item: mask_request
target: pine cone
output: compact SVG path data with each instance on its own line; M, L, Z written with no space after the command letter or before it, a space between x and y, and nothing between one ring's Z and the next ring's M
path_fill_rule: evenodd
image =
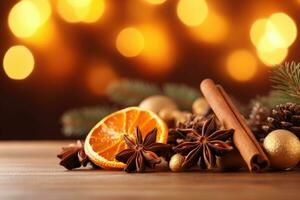
M256 102L253 106L250 114L249 117L248 121L247 121L249 126L255 135L257 139L260 139L265 137L267 133L262 129L262 126L267 124L266 123L267 119L270 114L270 109L266 107L261 105L261 103Z
M266 125L263 125L262 128L266 133L268 133L274 130L279 129L284 129L289 130L295 134L299 139L300 137L300 106L296 104L292 103L287 103L285 104L281 104L276 106L276 108L272 109L270 116L268 117L266 121Z

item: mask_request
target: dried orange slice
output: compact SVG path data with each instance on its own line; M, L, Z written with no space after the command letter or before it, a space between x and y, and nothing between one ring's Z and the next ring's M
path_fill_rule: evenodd
M87 155L92 162L97 165L103 168L123 168L126 166L123 163L116 161L115 156L117 154L121 151L127 148L127 147L123 138L124 134L128 134L129 136L134 137L134 130L138 125L141 130L142 134L145 134L146 134L154 128L156 127L158 129L156 141L162 143L167 143L168 129L164 121L160 119L157 115L150 111L136 107L130 107L111 114L103 119L98 123L95 126L90 132L86 138L84 148ZM146 136L143 135L143 139Z

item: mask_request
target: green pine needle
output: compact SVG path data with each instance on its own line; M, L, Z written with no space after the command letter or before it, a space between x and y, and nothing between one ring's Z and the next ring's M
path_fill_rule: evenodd
M287 102L291 102L295 103L300 104L300 63L290 62L291 63L287 62L283 65L283 64L276 67L272 70L272 74L270 78L273 84L273 88L276 94L278 94L273 98L275 98L279 101Z
M196 99L201 96L200 92L201 91L183 84L170 83L166 83L168 84L163 85L163 93L171 98L176 102L180 109L185 110L191 110L192 105L195 99Z
M104 117L117 110L116 108L107 107L103 106L98 106L94 107L87 107L76 109L74 109L67 111L62 115L61 120L63 126L62 130L65 136L70 137L82 138L86 136L93 126L98 122Z
M161 89L158 85L151 83L147 83L142 81L132 80L122 80L113 83L108 86L107 93L107 97L115 103L119 105L126 106L136 106L144 99L150 96L162 94L168 96L174 100L178 105L180 109L187 110L191 110L191 107L194 100L200 96L200 91L196 89L183 84L169 83L163 85Z
M112 83L108 86L107 91L107 96L114 102L120 105L127 106L137 106L141 101L149 96L160 94L161 94L161 90L160 89L157 85L135 80L123 80Z
M276 91L274 91L272 90L268 95L258 96L257 96L253 99L252 99L250 103L250 105L251 109L253 105L258 102L263 106L268 108L272 108L279 104L286 103L286 100L282 99L280 94Z
M180 84L165 84L162 88L155 84L147 83L141 81L131 80L122 80L109 85L107 91L107 95L113 102L122 107L133 106L137 106L141 101L150 96L157 95L165 95L170 97L178 104L179 108L187 110L191 110L191 107L194 100L200 96L200 92L193 88ZM96 107L90 107L75 109L65 112L62 117L61 120L63 127L63 132L65 136L70 137L82 138L86 136L93 126L98 122L104 117L118 109L104 106L98 106Z

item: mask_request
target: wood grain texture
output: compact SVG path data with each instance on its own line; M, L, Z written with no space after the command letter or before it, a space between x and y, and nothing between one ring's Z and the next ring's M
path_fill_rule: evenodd
M166 199L234 199L242 200L253 199L283 199L287 200L296 199L300 199L300 171L280 172L253 174L245 172L235 173L212 173L198 172L180 173L162 172L158 173L128 174L121 171L87 170L81 170L67 171L59 165L56 156L60 149L66 142L37 141L39 142L0 142L0 200L20 199L25 200L46 199L73 199L100 200L107 199L111 200L118 199L149 199L153 200Z

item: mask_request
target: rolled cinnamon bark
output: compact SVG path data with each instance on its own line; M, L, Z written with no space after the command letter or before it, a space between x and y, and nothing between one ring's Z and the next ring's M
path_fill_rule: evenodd
M239 112L232 102L227 94L224 90L220 85L216 85L211 79L206 79L201 82L200 87L201 91L217 117L222 124L227 128L233 128L235 131L233 135L233 141L247 165L250 171L253 172L259 171L269 166L269 160L251 131L248 127L243 116Z

